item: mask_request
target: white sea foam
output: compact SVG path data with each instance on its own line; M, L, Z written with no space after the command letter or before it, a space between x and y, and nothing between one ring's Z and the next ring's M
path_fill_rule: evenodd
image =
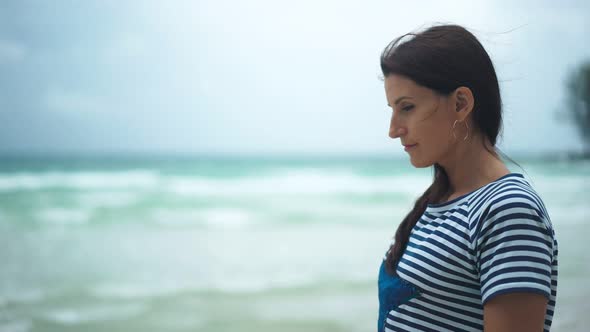
M179 226L194 225L198 224L201 218L202 212L201 210L194 208L157 208L150 212L152 218L157 224L173 226Z
M151 212L151 217L156 224L167 226L203 226L208 229L245 229L251 226L266 224L278 225L287 222L292 223L307 222L327 224L337 224L341 223L365 225L389 223L402 217L402 214L407 213L409 201L385 203L348 203L336 200L329 201L315 200L311 197L302 197L283 199L274 197L263 200L266 206L261 207L256 204L248 205L242 208L227 206L222 206L214 208L158 208Z
M132 303L128 304L107 305L86 307L67 308L53 309L42 314L43 317L54 322L66 325L74 325L82 323L96 321L119 320L129 318L140 314L146 310L147 306L145 304Z
M557 204L548 204L547 209L553 224L561 226L566 225L572 226L573 225L588 225L588 217L590 217L590 205L582 205L580 204L565 206Z
M101 207L127 207L139 201L140 195L137 193L126 191L88 191L84 192L81 192L76 195L76 199L81 206L92 208Z
M275 273L271 275L252 274L242 275L238 278L227 276L212 278L205 281L201 284L194 283L171 283L161 282L148 284L144 282L122 283L106 283L93 287L90 292L92 296L104 300L133 300L138 301L158 297L168 296L181 293L209 291L214 290L227 293L254 293L279 288L291 288L312 285L318 282L317 276L310 273Z
M42 209L36 213L38 219L42 222L54 224L71 225L80 224L84 224L88 222L92 216L92 211L86 208L70 208L52 207Z
M31 330L32 324L30 320L18 320L14 321L10 321L0 322L0 332L26 332Z
M204 209L190 208L160 208L156 209L152 212L152 216L158 224L173 226L204 225L210 228L240 228L248 225L252 223L254 219L252 212L245 209L233 208L208 208Z
M244 294L255 293L278 288L288 288L301 287L313 284L317 281L310 275L300 274L291 274L289 275L278 276L277 278L273 278L253 276L243 276L239 278L233 278L217 279L212 281L210 288L218 291L230 293L240 293Z
M185 285L174 283L168 283L160 281L157 283L145 283L140 282L126 283L122 282L118 283L102 283L92 288L90 292L95 297L103 299L120 299L133 300L149 298L173 294L188 289L195 288L191 285Z
M231 208L217 208L215 209L209 209L203 212L203 216L207 225L211 227L230 228L240 228L248 225L252 223L254 219L252 215L246 211L241 209Z
M136 188L147 188L156 186L161 179L160 175L156 172L147 170L131 170L127 171L107 172L55 172L57 171L32 173L28 172L23 172L6 175L7 174L0 175L0 191L29 190L36 190L50 188L91 189Z
M172 177L166 183L168 190L181 195L203 195L224 196L257 195L292 194L319 195L332 194L347 194L401 193L415 196L424 191L429 184L429 176L415 175L368 177L355 174L351 172L337 171L332 172L312 169L303 169L270 175L235 179L215 179L200 177L189 178L185 177Z
M77 191L65 193L60 190L26 194L42 221L49 223L83 225L98 219L94 209L103 206L125 209L115 223L105 223L105 227L43 227L36 229L13 227L4 233L12 250L5 252L5 289L0 291L0 331L27 331L38 327L20 318L31 317L74 329L84 322L131 318L130 322L139 322L147 310L153 319L164 326L164 319L173 320L178 312L171 314L164 308L117 305L129 303L148 303L160 298L198 299L200 309L213 297L232 304L236 293L248 294L255 304L265 303L270 298L257 292L314 287L322 289L349 282L365 285L375 280L381 258L388 247L401 215L410 209L413 201L432 181L427 174L367 176L338 168L296 170L292 168L246 176L223 178L138 172L147 177L120 183L117 174L131 174L135 172L83 172L65 173L53 178L44 173L22 173L33 176L34 180L25 190L62 188ZM549 168L553 175L529 171L551 215L563 253L563 277L573 285L588 276L588 269L577 262L588 260L583 247L587 215L588 175ZM16 208L9 201L0 206L10 219L20 220L29 217L30 211ZM314 297L301 297L301 292L288 292L309 309L309 303L330 304ZM278 291L268 306L287 304L292 302L293 298ZM582 287L568 295L567 287L561 304L581 303L570 296L589 293ZM0 191L22 189L19 181L6 185L7 176L0 175ZM71 207L39 206L35 203L61 201L75 199ZM23 291L14 286L30 280L44 290ZM2 316L2 309L12 306L24 311L17 317ZM54 293L48 280L61 280L65 292ZM83 175L103 174L91 181L77 181L71 174ZM35 275L25 268L9 270L11 266L22 266L23 260L35 268ZM153 205L134 205L147 193ZM59 243L70 243L75 250L60 250ZM87 285L86 292L78 297L80 283ZM567 309L579 313L584 306L574 305ZM90 277L103 283L84 283ZM173 227L145 227L154 223ZM146 222L129 222L128 217ZM87 302L88 296L96 301Z
M46 298L46 293L39 289L23 289L19 290L11 289L6 289L1 291L0 296L0 302L4 305L11 302L24 304L28 304L37 303L41 301Z
M273 216L288 216L292 214L297 215L303 214L314 219L322 219L327 223L332 223L335 218L350 220L358 220L361 224L371 220L389 219L393 216L397 216L402 213L409 211L409 207L411 203L411 198L407 197L403 199L393 200L388 203L344 201L334 199L332 200L315 200L311 198L302 197L297 199L281 199L275 198L268 199L269 207L268 209L274 212Z

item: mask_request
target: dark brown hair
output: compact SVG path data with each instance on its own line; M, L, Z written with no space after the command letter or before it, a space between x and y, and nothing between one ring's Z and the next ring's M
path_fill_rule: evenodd
M392 74L403 76L442 95L448 95L461 86L467 87L472 91L474 98L474 107L471 113L475 130L480 133L485 148L497 158L500 151L495 146L502 127L502 104L497 76L492 62L486 50L472 33L459 25L438 25L429 28L422 32L405 34L392 41L382 52L380 61L382 72L385 77ZM411 231L430 203L439 203L449 192L449 178L443 167L438 164L433 165L433 182L416 201L413 208L398 226L393 243L388 251L386 265L387 272L393 275L401 257L406 248ZM485 138L491 143L492 149L488 148Z

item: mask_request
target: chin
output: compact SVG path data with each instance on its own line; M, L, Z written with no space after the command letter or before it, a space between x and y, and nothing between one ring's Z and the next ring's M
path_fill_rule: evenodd
M415 160L413 157L411 160L412 165L416 168L426 168L431 166L435 163L433 162L421 160Z

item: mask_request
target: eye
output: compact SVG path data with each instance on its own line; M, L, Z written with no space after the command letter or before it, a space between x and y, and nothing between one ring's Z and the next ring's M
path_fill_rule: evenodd
M407 112L414 108L414 106L412 105L409 105L405 106L401 109L405 112Z

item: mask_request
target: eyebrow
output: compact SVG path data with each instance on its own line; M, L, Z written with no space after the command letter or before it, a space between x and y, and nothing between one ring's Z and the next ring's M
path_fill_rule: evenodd
M406 96L402 96L398 98L397 98L394 103L394 105L397 105L401 100L406 99L412 99L412 97ZM388 106L391 107L391 106L388 102Z

